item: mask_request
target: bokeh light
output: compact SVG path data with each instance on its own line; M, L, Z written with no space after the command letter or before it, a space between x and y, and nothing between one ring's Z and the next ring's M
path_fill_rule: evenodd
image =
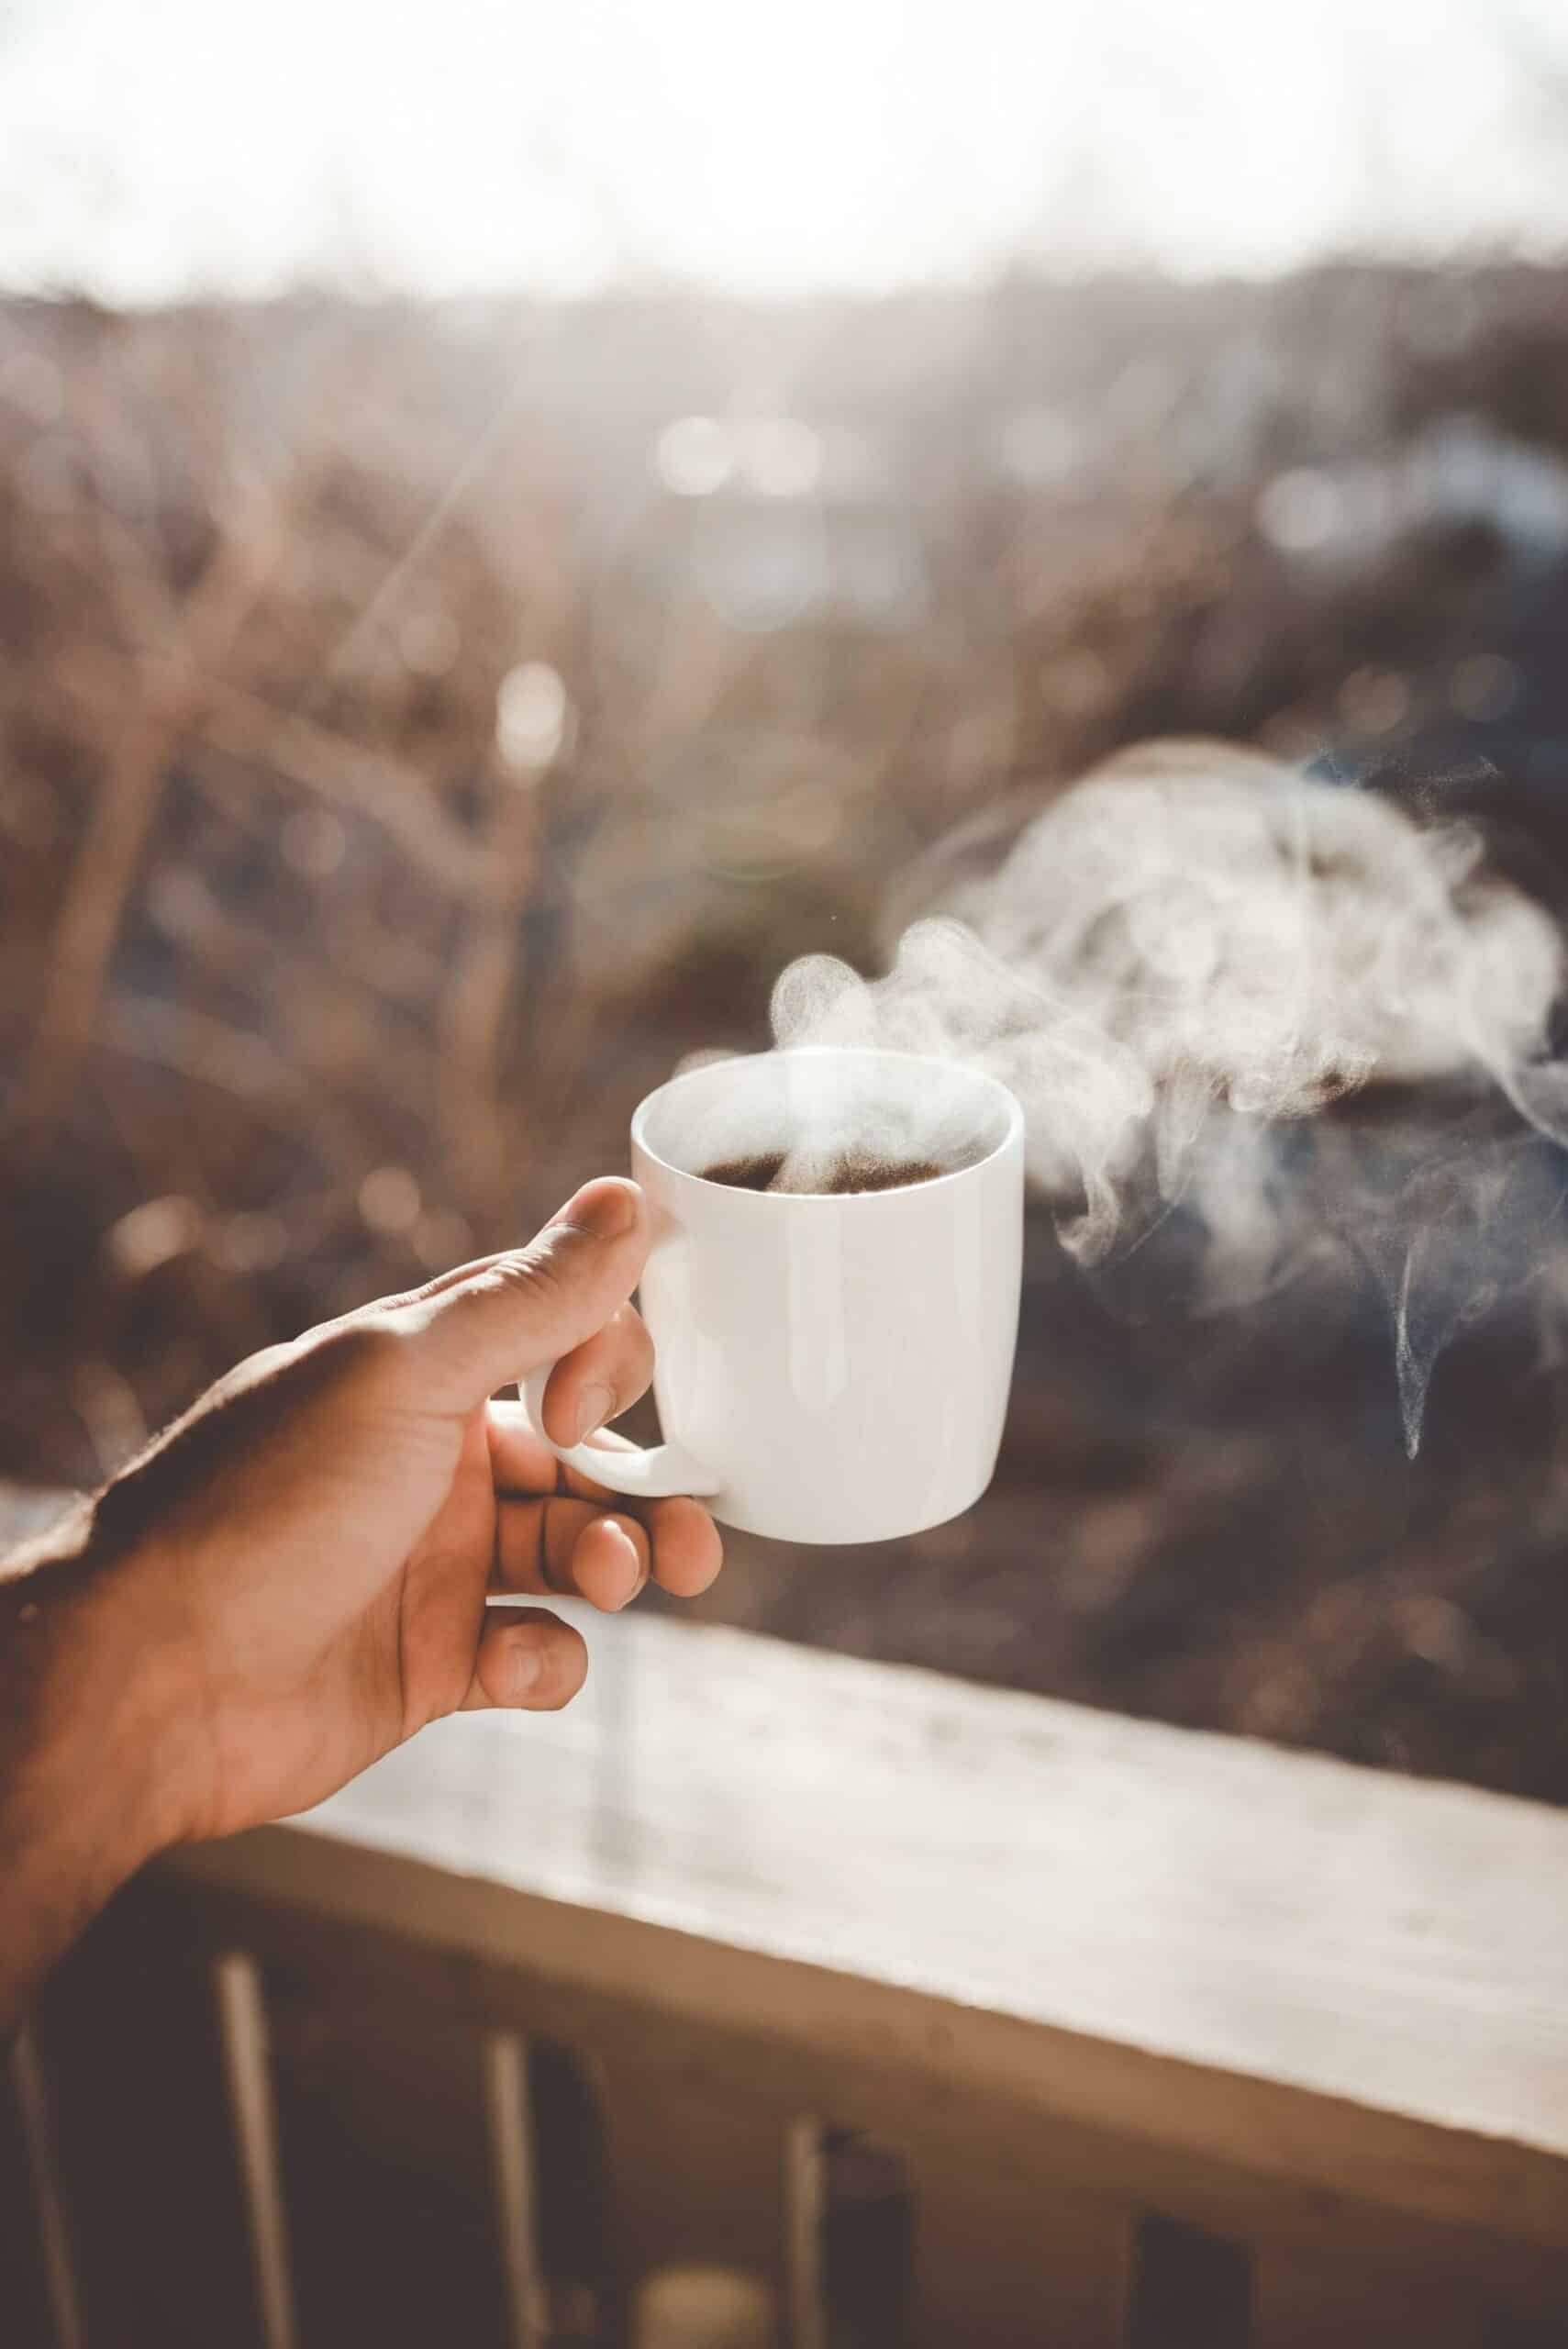
M548 768L562 748L572 716L565 685L555 668L541 661L528 661L513 667L503 680L497 697L496 738L499 753L505 764L519 774Z
M710 417L694 416L674 419L661 431L655 449L655 470L665 486L677 495L694 497L709 495L723 486L734 472L735 455L730 438L724 426Z
M423 1204L421 1189L417 1178L407 1168L388 1164L367 1173L359 1186L358 1202L361 1217L368 1229L383 1237L400 1237L411 1231L420 1219Z

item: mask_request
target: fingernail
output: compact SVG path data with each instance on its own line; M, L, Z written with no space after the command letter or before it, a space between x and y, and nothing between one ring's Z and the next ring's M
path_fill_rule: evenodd
M602 1427L614 1412L617 1400L613 1392L606 1384L595 1383L584 1389L579 1404L574 1442L581 1442Z
M565 1206L557 1220L601 1240L610 1240L630 1230L638 1211L638 1195L630 1184L617 1180L585 1186Z
M621 1605L629 1605L640 1592L648 1578L648 1568L643 1563L641 1551L625 1526L611 1518L610 1522L630 1557L634 1571L633 1583Z
M544 1658L538 1644L519 1641L514 1648L511 1670L515 1695L519 1699L530 1694L539 1682L544 1669Z

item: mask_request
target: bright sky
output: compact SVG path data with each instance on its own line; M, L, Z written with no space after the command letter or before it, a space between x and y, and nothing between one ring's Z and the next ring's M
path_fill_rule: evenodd
M0 0L0 286L84 284L109 300L150 300L196 288L262 292L314 268L429 291L575 290L647 268L757 294L964 276L1022 254L1066 264L1133 258L1187 271L1273 269L1345 245L1422 250L1483 243L1568 248L1568 97L1551 106L1528 63L1533 39L1547 46L1559 0L795 0L769 9L710 0Z

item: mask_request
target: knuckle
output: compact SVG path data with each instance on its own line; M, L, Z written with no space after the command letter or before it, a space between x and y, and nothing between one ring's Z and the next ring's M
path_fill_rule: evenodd
M406 1339L390 1319L367 1317L337 1326L322 1334L310 1350L319 1370L349 1385L378 1383L401 1372L406 1354Z
M567 1514L572 1505L555 1497L545 1501L537 1535L537 1573L539 1583L551 1594L565 1595L572 1591L571 1546L575 1535L574 1520Z
M483 1298L538 1299L551 1297L564 1285L564 1273L558 1250L538 1241L528 1251L499 1258L476 1275L473 1293Z

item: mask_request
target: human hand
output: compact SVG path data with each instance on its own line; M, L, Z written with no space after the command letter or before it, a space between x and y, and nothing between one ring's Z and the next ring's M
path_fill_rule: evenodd
M516 1406L490 1402L494 1390L553 1360L544 1417L557 1441L575 1442L644 1391L652 1364L649 1337L628 1302L651 1240L648 1208L634 1183L604 1178L585 1186L528 1250L459 1269L405 1297L385 1299L239 1364L97 1498L74 1571L46 1573L13 1587L52 1594L56 1715L75 1659L82 1705L117 1675L115 1720L131 1722L137 1762L123 1782L150 1809L139 1839L146 1847L229 1831L311 1806L428 1721L460 1709L561 1707L583 1685L587 1653L578 1630L539 1609L486 1610L486 1593L576 1593L604 1609L623 1607L651 1576L682 1596L706 1589L721 1564L717 1533L695 1500L613 1501L559 1464Z

